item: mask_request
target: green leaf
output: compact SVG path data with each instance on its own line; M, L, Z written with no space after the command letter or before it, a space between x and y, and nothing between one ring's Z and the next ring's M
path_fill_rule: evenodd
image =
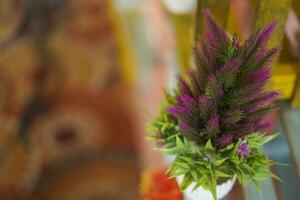
M264 135L262 142L263 145L269 142L274 139L278 136L278 132L277 134L268 135Z
M167 91L169 90L164 89L164 93L167 101L169 105L170 104L174 104L176 102L173 94L170 93L172 92Z
M258 149L262 147L265 144L269 142L275 138L276 138L278 134L268 135L257 133L253 133L255 134L249 134L251 135L247 136L247 142L252 149L254 148Z
M212 150L213 150L213 147L210 139L209 139L206 144L205 147L205 149Z
M216 185L217 187L216 182L216 177L212 176L208 177L212 180L210 181L208 181L208 185L209 189L211 192L213 196L214 200L217 200L217 196Z
M234 146L234 147L231 153L232 153L233 156L236 156L237 154L238 149L240 144L240 139Z
M227 178L231 177L231 176L221 171L217 170L215 171L216 177L222 177Z
M191 175L195 182L196 181L198 180L198 174L195 170L191 170Z
M185 174L182 183L181 181L180 188L181 190L185 190L193 181L191 177L186 174L186 176Z
M166 171L167 174L171 174L175 169L175 165L173 164L169 165L169 166Z
M256 173L254 169L249 166L248 164L244 163L243 163L242 167L243 167L245 172L246 170L249 175L254 174Z
M185 161L191 165L194 164L194 160L192 158L185 156L180 156L180 160L181 159Z
M175 133L171 135L166 138L168 140L176 139L176 137L177 137L181 134L179 133Z
M233 149L234 148L234 144L232 143L228 145L224 148L219 151L222 152Z
M177 165L186 170L190 170L190 166L186 163L182 162L178 160L176 162Z
M176 140L176 147L180 149L184 149L185 147L184 143L183 143L179 137L177 135Z
M215 161L215 165L218 166L219 166L225 162L228 158L222 158L224 159L219 159Z
M212 87L210 84L206 84L208 85L205 87L205 94L210 100L212 97L212 92L213 94Z
M174 147L172 148L161 148L157 147L153 149L158 150L156 151L161 152L167 154L171 154L172 155L177 154L178 150L178 149Z

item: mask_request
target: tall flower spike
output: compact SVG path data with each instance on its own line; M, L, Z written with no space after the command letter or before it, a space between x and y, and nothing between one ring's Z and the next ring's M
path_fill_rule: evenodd
M194 56L196 64L196 68L191 69L184 80L181 75L178 81L179 93L175 95L176 102L168 108L168 112L178 120L180 132L196 143L205 144L209 138L217 148L222 148L231 143L239 139L243 139L246 135L265 129L266 125L261 122L265 115L274 109L274 102L280 94L276 91L264 91L265 85L271 76L271 71L268 65L271 63L274 56L278 54L278 48L267 50L267 42L275 26L274 22L259 31L248 39L244 44L240 45L235 34L231 39L228 35L220 26L208 10L204 10L204 18L206 26L204 35L195 47L194 52Z
M209 42L210 46L217 50L220 50L220 48L224 48L229 40L229 38L225 31L224 30L218 23L207 8L204 11L204 18L206 23L205 36L206 38Z

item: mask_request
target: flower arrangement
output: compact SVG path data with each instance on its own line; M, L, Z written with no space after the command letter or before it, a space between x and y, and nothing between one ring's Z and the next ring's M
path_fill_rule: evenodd
M260 192L258 181L269 177L279 178L268 169L275 163L266 156L262 150L263 145L273 139L276 135L266 135L264 130L270 126L266 121L266 115L277 108L274 102L281 93L277 91L265 91L265 86L271 75L270 63L278 54L281 48L268 49L267 43L275 26L274 22L259 30L248 38L243 44L239 44L236 33L231 38L220 26L209 11L205 10L203 14L206 26L203 37L194 45L194 53L195 67L191 69L185 74L178 76L177 87L172 92L165 92L166 101L158 117L151 122L151 137L156 143L156 149L164 153L174 155L175 159L169 167L168 172L171 177L183 176L180 186L183 191L194 182L194 189L201 187L211 192L214 199L217 199L216 186L236 177L241 184L251 180Z

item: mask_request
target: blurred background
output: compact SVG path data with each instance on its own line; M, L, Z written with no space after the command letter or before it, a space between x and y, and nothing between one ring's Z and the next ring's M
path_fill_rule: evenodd
M152 149L154 145L147 141L146 122L159 112L159 105L164 101L163 90L174 87L176 74L184 71L193 65L191 54L192 46L196 38L200 36L203 30L201 11L205 8L209 8L223 26L232 34L238 32L241 42L252 32L272 21L277 20L277 28L270 42L270 48L282 44L283 50L279 58L273 64L273 77L268 87L283 91L282 99L278 103L281 109L269 117L273 122L275 131L280 133L277 139L268 144L265 150L270 157L278 162L289 164L275 166L272 170L280 176L283 181L268 180L262 183L265 200L298 200L300 195L300 62L300 1L294 0L108 0L0 0L0 200L172 200L183 199L175 180L168 179L164 173L168 165L168 160ZM257 200L261 198L251 185L240 186L236 184L226 200Z

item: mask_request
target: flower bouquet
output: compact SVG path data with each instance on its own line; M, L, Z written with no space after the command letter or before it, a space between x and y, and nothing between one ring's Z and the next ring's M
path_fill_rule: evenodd
M176 89L166 92L166 101L158 117L151 122L151 137L156 143L156 149L166 154L174 155L174 160L170 165L168 172L171 177L176 177L182 190L186 191L185 195L195 199L218 199L224 197L230 190L236 178L242 184L251 180L260 192L259 180L271 177L279 178L268 169L274 164L264 153L262 149L263 145L273 139L276 135L266 135L264 130L270 126L265 115L277 108L274 102L280 94L278 91L265 91L265 86L271 75L270 63L279 54L280 48L267 49L267 42L275 26L274 22L259 30L249 37L244 43L240 45L236 33L231 37L221 28L209 11L205 10L203 14L206 26L203 37L195 44L193 53L196 66L186 73L178 76ZM209 193L208 197L204 197L204 192Z

